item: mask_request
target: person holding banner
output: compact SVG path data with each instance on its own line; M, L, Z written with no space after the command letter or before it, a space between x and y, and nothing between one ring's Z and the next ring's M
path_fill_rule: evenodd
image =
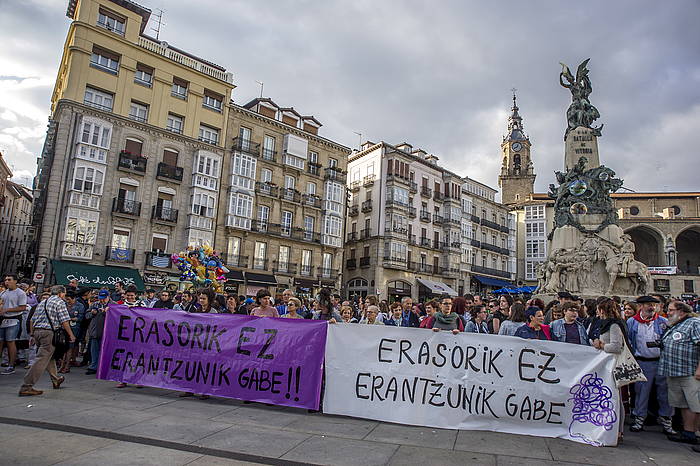
M258 306L252 310L251 315L258 317L280 317L278 312L276 308L272 305L271 300L271 296L270 292L266 289L260 289L256 295L256 299Z
M441 301L440 310L434 313L433 316L426 319L427 322L425 327L437 332L441 330L450 330L454 334L456 334L464 331L463 321L458 314L452 312L452 298L448 295L444 295Z
M514 335L526 339L552 340L549 326L544 324L544 313L538 307L529 307L525 312L526 317L528 320L527 324L519 327L516 331Z
M216 299L216 295L211 288L203 288L198 291L198 299L199 309L195 312L204 313L212 313L216 314L220 312L217 303Z
M425 317L423 317L420 323L420 328L426 328L426 325L430 322L430 318L434 316L435 312L437 312L439 305L436 300L432 300L424 304L424 308L426 313Z
M88 330L90 357L90 363L86 375L97 374L97 367L99 363L100 347L103 334L107 308L111 300L109 290L103 289L98 292L98 301L89 308L85 315L85 319L90 321Z
M579 315L580 306L575 302L567 302L560 306L563 313L563 317L553 321L551 325L552 340L575 344L589 345L589 338L583 325L576 319ZM556 310L553 314L555 316Z
M379 307L375 305L368 305L365 314L365 318L360 321L359 324L378 325L385 325L382 321L377 320L377 316L379 313Z
M357 319L353 316L354 314L353 310L351 306L343 306L341 309L341 318L343 320L339 323L357 323Z

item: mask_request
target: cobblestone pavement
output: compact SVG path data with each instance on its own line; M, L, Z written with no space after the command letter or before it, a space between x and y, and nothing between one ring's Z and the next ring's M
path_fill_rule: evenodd
M619 465L636 464L680 466L700 464L700 455L687 446L672 443L655 427L639 434L626 433L624 445L616 448L597 448L564 440L488 432L447 430L400 425L331 415L309 414L304 410L243 403L236 400L213 398L205 400L178 397L175 391L130 386L119 390L114 383L84 375L84 370L74 368L60 390L52 390L46 374L36 388L45 390L44 396L17 397L24 370L19 369L14 375L0 376L0 464L27 465L137 464L178 465L304 464L369 465L400 464L445 465L455 464L518 465L579 464Z

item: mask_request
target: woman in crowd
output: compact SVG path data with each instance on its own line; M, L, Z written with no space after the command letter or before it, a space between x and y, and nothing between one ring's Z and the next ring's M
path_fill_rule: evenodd
M251 315L259 317L279 317L277 309L272 305L271 300L271 296L270 292L266 289L260 289L256 295L256 301L259 307L256 307L252 310Z
M325 320L331 323L336 323L341 321L342 319L338 312L334 311L332 301L332 297L329 289L323 287L319 293L315 311L312 318L315 320Z
M203 313L213 313L215 314L220 313L219 308L219 304L216 298L215 292L210 288L203 288L198 291L198 300L199 308L198 312Z
M584 305L586 316L583 323L590 340L594 340L598 338L599 334L600 319L597 316L597 303L595 299L587 299L584 301Z
M294 297L289 297L286 305L287 311L282 317L292 319L304 319L298 312L301 307L301 302L298 298Z
M518 302L513 304L510 309L510 313L509 318L502 323L499 330L499 335L514 336L517 329L525 324L526 319L525 312L525 308L523 304Z
M457 314L452 312L452 299L448 294L441 299L440 309L435 312L432 317L428 318L425 328L429 328L436 332L443 330L448 330L455 334L465 331L462 319Z
M357 319L354 317L354 313L352 307L350 306L344 306L342 307L341 308L341 319L342 319L340 323L357 323Z
M561 305L557 304L555 304L551 309L551 321L553 322L557 320L562 319L564 316L564 312L562 309Z
M528 320L527 324L522 326L517 329L514 335L526 339L551 340L550 327L544 324L544 313L538 308L534 307L530 307L524 312Z
M470 311L471 318L469 322L466 323L464 330L465 332L474 333L490 333L488 327L486 323L487 315L486 309L482 306L473 306Z
M638 309L636 304L631 302L627 302L624 306L624 319L625 321L630 318L637 314Z
M438 303L434 299L424 304L425 311L426 315L422 319L419 326L421 328L426 328L427 324L432 321L429 319L432 318L439 307Z
M597 307L597 315L600 320L600 327L599 325L600 336L593 341L593 347L611 354L618 355L622 353L623 348L626 343L626 332L627 328L625 322L621 320L618 304L614 300L607 298L601 299ZM624 422L624 407L623 403L619 403L619 423L618 444L622 443ZM619 398L622 399L622 393Z
M510 308L513 304L514 301L512 296L505 294L500 296L498 303L499 305L498 309L489 316L488 323L488 328L490 333L495 334L499 333L501 323L506 320L510 313Z
M459 315L465 325L467 321L469 321L470 317L469 310L467 307L467 302L465 298L458 296L454 298L453 297L452 312Z
M226 305L227 313L236 314L238 314L239 308L240 303L238 302L238 298L236 294L230 293L226 295Z
M399 327L402 326L402 315L403 311L402 306L400 302L396 301L390 305L391 313L390 317L388 319L384 319L384 324L390 326L395 326Z
M360 324L377 325L384 325L383 322L378 320L377 316L379 312L379 307L374 305L368 305L365 313L365 317L359 322Z

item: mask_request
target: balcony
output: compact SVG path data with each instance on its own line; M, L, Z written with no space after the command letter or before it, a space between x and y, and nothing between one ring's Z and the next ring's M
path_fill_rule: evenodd
M252 268L258 270L267 270L268 268L268 259L254 258L253 261Z
M146 265L152 267L163 269L167 269L172 266L172 262L171 255L166 253L158 252L146 251Z
M484 242L481 243L481 248L485 250L497 253L501 253L501 248L492 244Z
M300 268L300 270L299 274L302 276L312 276L313 272L314 266L310 265L306 265L302 264Z
M413 194L417 193L418 189L417 183L413 182L414 181L409 181L409 192Z
M358 233L355 231L354 231L347 234L347 242L351 242L359 240L358 239Z
M283 188L280 193L280 199L291 202L297 203L301 203L301 194L294 189L288 188Z
M267 182L255 182L255 192L258 194L275 198L279 197L279 187Z
M419 262L414 262L412 261L408 263L408 269L411 271L421 273L429 274L433 274L433 265Z
M393 226L389 228L385 228L385 234L389 234L389 235L398 237L401 239L407 239L408 231L408 229L404 227L397 226Z
M405 202L401 200L393 199L389 196L386 200L386 204L387 208L391 208L408 209L410 206L410 204Z
M436 240L434 240L433 243L433 248L438 250L445 251L449 248L448 242Z
M357 261L355 258L351 258L346 260L346 269L351 270L355 270L357 267Z
M473 239L471 239L470 242L471 246L478 248L481 248L481 242L477 240Z
M320 209L322 205L322 201L320 197L316 195L310 194L305 194L301 196L302 198L302 203L303 205L311 207Z
M482 266L472 265L472 272L479 274L483 274L495 276L503 278L510 279L511 277L511 273L506 271L502 271L497 269L490 268Z
M129 152L122 150L119 155L118 162L118 168L142 174L146 172L147 162L147 158L141 155L134 155Z
M328 268L324 268L320 267L322 268L318 268L318 275L317 275L319 279L335 280L338 278L340 270L336 269Z
M357 216L359 213L359 205L355 204L354 204L349 207L348 215L352 217Z
M251 219L246 217L239 216L231 214L227 214L226 219L226 227L243 229L246 230L251 230Z
M460 227L461 225L461 219L456 217L448 216L447 215L444 219L445 223L449 224L452 226Z
M371 175L366 175L363 179L363 186L367 188L373 186L375 179L375 175L373 174L369 174Z
M421 190L420 193L422 197L430 198L432 195L432 189L426 186L421 186Z
M176 223L178 218L178 211L179 210L161 206L163 205L157 205L152 207L152 212L151 219L159 221L172 223Z
M175 166L160 162L157 167L157 177L175 181L181 182L183 178L183 173L184 171L182 167Z
M437 214L433 214L433 223L437 225L442 225L444 222L444 217L441 216Z
M389 256L384 256L382 265L386 268L389 268L403 270L407 270L407 266L408 264L406 258L401 258Z
M347 173L341 169L337 167L325 167L324 179L328 180L337 181L345 185L347 181Z
M446 277L454 278L458 277L460 272L459 268L451 267L443 267L441 266L438 272L438 274L439 274Z
M361 208L362 212L366 213L367 212L371 212L372 210L372 200L367 200L362 203Z
M422 210L420 212L420 220L426 222L430 222L432 217L430 212Z
M409 187L412 182L407 178L397 175L387 175L386 179L387 183L391 183L393 182L402 184Z
M481 218L481 225L496 230L500 230L501 226L497 223L486 219L485 218Z
M416 235L414 234L409 234L408 236L408 240L411 245L415 245L419 244L417 242Z
M411 218L416 218L417 210L415 207L409 207L408 210L408 217Z
M433 200L438 202L442 202L445 198L445 197L441 192L437 191L435 191L433 196Z
M294 228L292 234L292 238L295 239L307 242L321 243L321 235L319 232L307 231L303 229L299 228Z
M266 148L263 147L262 152L262 159L269 162L276 163L277 159L277 152L273 150Z
M352 181L349 188L350 192L359 192L361 185L362 184L360 180L355 180L357 181Z
M258 220L252 220L250 226L250 230L254 232L265 233L275 234L279 234L279 229L274 227L269 221L257 219ZM279 226L279 224L276 225Z
M320 169L321 165L317 163L312 162L308 162L307 167L307 171L310 175L319 176L320 176Z
M112 212L115 213L134 216L140 216L141 203L136 201L122 198L113 198Z
M421 237L420 240L420 246L423 247L431 247L431 241L429 238L425 237Z
M214 64L197 59L191 56L180 52L176 49L169 47L167 43L148 38L141 35L138 38L138 45L143 48L157 54L167 58L175 62L198 71L206 75L232 85L234 84L233 74Z
M298 264L294 263L277 261L273 261L273 268L271 272L281 274L287 274L292 275L296 274L297 266Z
M481 219L478 216L471 214L470 217L472 221L473 222L479 224Z
M509 233L510 232L510 228L506 225L500 225L499 228L500 231L505 233Z
M260 143L255 143L247 139L241 139L239 136L233 139L232 151L233 150L237 151L255 156L260 156Z
M370 257L368 256L363 256L365 257L361 257L359 263L360 268L366 268L370 266Z
M133 264L134 262L135 250L133 249L121 248L106 246L105 260L109 262L119 263L126 264Z
M361 230L360 231L360 239L369 239L371 236L371 230L369 229L363 229Z
M226 254L226 266L230 268L232 267L243 268L248 268L248 256L237 255L231 254Z

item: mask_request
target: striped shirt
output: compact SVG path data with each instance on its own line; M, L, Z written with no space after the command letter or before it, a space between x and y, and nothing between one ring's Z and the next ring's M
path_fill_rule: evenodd
M38 304L32 318L32 322L35 328L38 328L51 330L53 325L53 329L58 329L63 322L70 321L70 317L65 303L59 296L55 295ZM47 318L47 313L51 320L51 324Z

